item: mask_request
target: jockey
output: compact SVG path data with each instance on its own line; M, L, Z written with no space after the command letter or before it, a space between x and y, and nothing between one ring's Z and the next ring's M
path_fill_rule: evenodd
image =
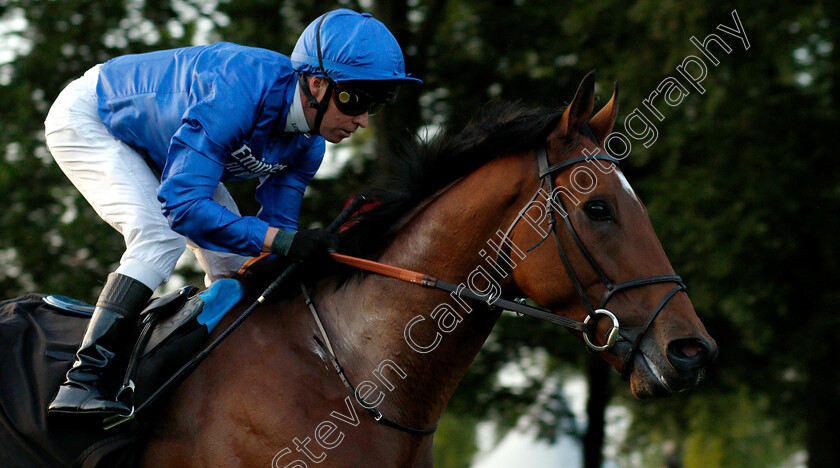
M394 102L399 85L422 82L405 74L403 53L389 29L370 15L343 9L324 14L305 28L290 57L268 50L223 43L119 57L92 68L60 93L45 121L47 146L61 169L103 219L123 234L127 247L118 267L107 279L73 365L48 409L50 413L126 414L130 409L103 390L99 380L116 354L127 351L134 321L156 288L170 279L177 260L189 245L210 281L235 273L248 257L269 251L299 262L323 259L335 241L332 234L321 229L296 230L303 192L323 161L326 140L337 144L368 123L369 116L384 104ZM262 208L256 216L241 216L222 181L261 178L255 195Z

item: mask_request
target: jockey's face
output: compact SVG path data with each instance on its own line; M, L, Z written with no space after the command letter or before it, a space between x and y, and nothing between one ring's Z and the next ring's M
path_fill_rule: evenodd
M338 110L334 101L334 97L331 97L328 107L322 119L320 126L319 134L326 140L333 143L337 143L348 137L360 127L365 129L369 123L369 113L366 112L355 116L347 115ZM310 77L309 80L310 89L314 97L320 102L324 97L327 90L328 84L325 79L317 77ZM304 112L306 117L307 122L310 128L313 128L318 110L305 106Z

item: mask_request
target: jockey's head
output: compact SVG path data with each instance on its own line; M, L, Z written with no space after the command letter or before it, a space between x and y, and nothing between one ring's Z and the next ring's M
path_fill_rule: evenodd
M319 133L321 122L331 99L341 113L351 116L374 113L384 105L394 102L400 86L406 84L418 84L423 82L406 74L403 53L395 38L384 24L367 13L359 13L345 8L323 14L308 25L298 40L291 57L292 66L298 72L301 88L310 103L310 107L317 109L313 133ZM307 77L318 77L326 80L326 91L320 99L313 95Z

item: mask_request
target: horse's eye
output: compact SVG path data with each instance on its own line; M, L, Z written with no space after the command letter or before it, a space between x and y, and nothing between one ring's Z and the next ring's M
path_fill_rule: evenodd
M585 212L589 218L595 221L609 221L613 219L613 214L608 204L603 201L593 201L585 204L584 209Z

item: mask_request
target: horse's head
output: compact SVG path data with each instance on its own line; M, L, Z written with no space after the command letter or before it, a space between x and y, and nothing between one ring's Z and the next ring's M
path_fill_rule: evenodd
M513 245L521 247L525 257L513 271L513 281L522 292L550 309L589 323L589 331L580 336L630 382L634 395L639 398L664 395L692 387L702 379L705 367L717 354L717 346L697 316L680 278L676 276L653 230L645 208L616 164L599 145L610 133L617 115L617 88L608 104L593 117L594 76L591 72L582 82L574 98L547 139L545 149L538 151L538 169L532 177L541 180L540 188L509 229L508 236Z

